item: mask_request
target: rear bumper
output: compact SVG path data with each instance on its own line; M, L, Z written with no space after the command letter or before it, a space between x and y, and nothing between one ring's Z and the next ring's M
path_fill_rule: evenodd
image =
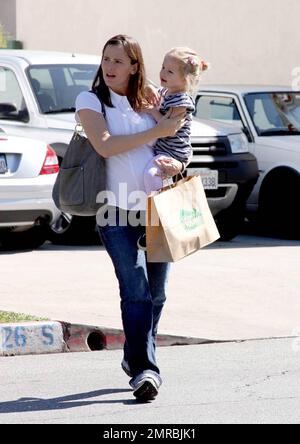
M20 210L8 209L2 210L1 205L0 218L0 228L10 227L27 226L34 225L38 220L42 220L50 224L57 220L60 214L59 210L56 214L54 208L52 212L51 209L45 209L47 203L43 203L40 209L37 209L36 210L36 205L32 205L35 209L29 209L30 205L29 204L23 205L28 207Z
M45 220L49 223L53 223L58 219L60 212L56 207L52 198L52 191L56 175L46 175L31 179L14 179L0 180L0 228L16 226L22 226L33 225L39 219Z

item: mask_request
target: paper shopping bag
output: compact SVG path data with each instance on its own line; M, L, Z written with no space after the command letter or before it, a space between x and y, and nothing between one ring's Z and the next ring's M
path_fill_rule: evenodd
M203 186L200 176L192 176L181 180L172 186L155 193L148 197L146 236L147 242L147 258L148 262L175 262L198 251L208 245L216 241L220 236L209 207Z

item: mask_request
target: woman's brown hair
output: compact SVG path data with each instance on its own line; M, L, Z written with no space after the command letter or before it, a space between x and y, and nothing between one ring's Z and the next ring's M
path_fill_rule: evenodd
M132 65L137 64L137 70L136 74L132 75L129 82L127 97L132 108L137 111L148 104L145 93L145 87L146 77L144 61L140 46L137 41L130 37L125 35L117 35L109 40L105 45L103 49L102 58L108 45L122 45L125 51L131 60ZM104 104L110 107L113 107L111 100L109 89L104 80L102 68L102 61L92 86L92 90Z

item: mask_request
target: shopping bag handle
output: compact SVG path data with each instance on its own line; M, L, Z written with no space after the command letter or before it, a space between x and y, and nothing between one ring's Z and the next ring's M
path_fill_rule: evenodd
M174 185L175 183L175 187L179 181L180 180L184 179L184 177L181 171L180 170L179 174L176 175L176 177L181 176L181 178L175 181Z
M164 186L164 179L162 179L162 186L161 190L164 190L165 188L169 188L170 190L175 187L176 187L177 183L178 185L179 180L185 179L184 178L184 177L182 173L181 171L180 173L176 175L177 178L180 174L181 178L180 179L175 181L172 185L169 182L168 185Z

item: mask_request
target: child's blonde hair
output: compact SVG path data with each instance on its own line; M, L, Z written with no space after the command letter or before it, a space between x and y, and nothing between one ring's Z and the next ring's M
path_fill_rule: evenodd
M186 78L187 82L188 92L193 95L197 90L200 80L202 73L209 69L210 65L206 62L200 59L199 55L193 50L187 47L175 47L168 52L167 55L175 58L179 63L180 68L183 76Z

